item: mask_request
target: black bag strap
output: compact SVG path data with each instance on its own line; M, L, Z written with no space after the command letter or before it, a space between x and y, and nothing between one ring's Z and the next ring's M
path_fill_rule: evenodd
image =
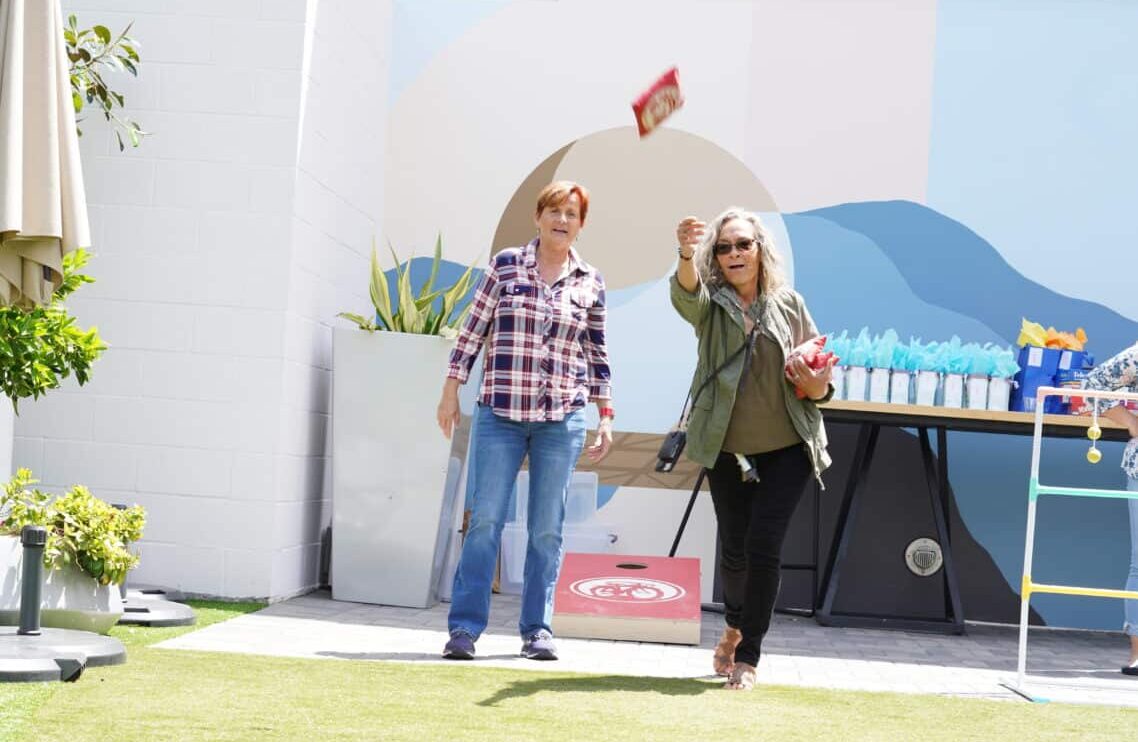
M737 358L741 353L745 353L743 369L740 379L740 385L742 384L751 362L755 341L760 328L759 322L755 321L753 326L746 339L745 343L713 371L708 376L696 390L693 395L690 389L681 412L681 415L677 424L677 429L686 431L691 409L705 388L717 377L719 373Z

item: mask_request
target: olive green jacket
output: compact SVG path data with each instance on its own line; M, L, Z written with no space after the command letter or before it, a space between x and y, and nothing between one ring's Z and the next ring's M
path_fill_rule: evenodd
M732 287L723 287L710 291L703 285L694 293L686 292L674 274L671 279L671 300L678 313L694 327L698 342L698 360L691 388L693 396L710 374L741 348L746 340L743 311ZM693 406L688 423L686 451L689 458L705 467L713 467L721 449L732 413L744 363L744 353L739 353L700 393ZM801 296L791 289L784 288L769 296L762 294L749 310L751 316L759 321L762 332L782 349L784 359L796 347L819 334ZM822 416L815 401L797 398L792 384L783 380L784 398L792 424L804 442L819 482L821 474L831 463ZM824 402L833 394L832 384L830 390Z

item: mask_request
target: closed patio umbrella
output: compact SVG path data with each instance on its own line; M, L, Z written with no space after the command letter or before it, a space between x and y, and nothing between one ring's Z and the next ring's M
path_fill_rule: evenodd
M68 66L63 35L63 18L59 0L0 0L0 305L30 306L49 302L52 292L62 279L62 257L68 252L91 245Z

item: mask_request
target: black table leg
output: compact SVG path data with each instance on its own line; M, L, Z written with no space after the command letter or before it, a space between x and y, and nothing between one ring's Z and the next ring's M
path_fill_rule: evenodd
M937 428L939 467L933 456L927 428L918 428L918 434L938 543L941 547L943 563L942 567L945 607L945 623L951 626L954 633L964 633L963 613L951 545L950 530L950 500L947 473L947 436L944 428Z
M845 558L853 532L860 490L871 463L880 427L875 424L862 424L860 430L835 532L836 536L832 541L826 568L820 589L821 599L819 608L815 615L816 620L823 625L838 625L833 622L833 605L840 580L841 565Z
M825 576L823 580L821 606L814 616L821 625L844 627L880 628L960 634L964 632L963 617L947 529L948 507L947 456L945 431L939 428L938 444L941 456L941 466L937 467L932 455L926 428L919 428L919 436L934 520L944 559L945 599L946 618L938 619L834 611L833 606L840 583L841 566L846 556L854 529L859 501L875 448L879 426L874 424L863 424L858 440L831 548Z

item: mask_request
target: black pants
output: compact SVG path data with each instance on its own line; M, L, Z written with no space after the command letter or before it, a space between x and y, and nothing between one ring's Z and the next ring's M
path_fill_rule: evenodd
M720 573L727 625L741 630L742 639L735 652L735 661L757 666L763 638L768 629L780 584L781 549L789 523L813 470L811 462L803 443L752 457L759 482L743 482L734 454L722 453L709 473L710 490L717 518L721 554Z

